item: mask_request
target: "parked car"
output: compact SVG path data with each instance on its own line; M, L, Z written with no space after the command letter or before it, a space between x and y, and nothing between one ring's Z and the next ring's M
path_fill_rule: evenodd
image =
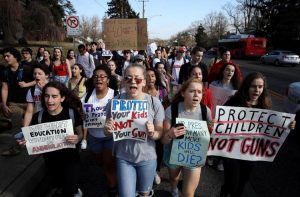
M286 95L284 97L284 111L288 112L289 113L296 113L299 109L300 111L300 82L296 82L289 84L289 85L286 91Z
M300 63L300 60L298 55L290 51L280 50L274 50L262 56L261 57L260 59L263 64L265 63L269 63L273 64L277 66L285 64L290 64L293 66L295 66Z

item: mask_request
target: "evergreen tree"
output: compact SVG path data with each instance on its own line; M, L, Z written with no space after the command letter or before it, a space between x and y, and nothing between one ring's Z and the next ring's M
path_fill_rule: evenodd
M125 18L139 18L139 13L136 13L131 7L127 0L111 0L111 1L107 3L108 7L107 13L108 17L112 19Z
M207 41L208 37L203 26L201 25L203 24L200 24L197 29L197 31L195 35L195 40L197 44L197 46L200 46L206 48L207 46Z

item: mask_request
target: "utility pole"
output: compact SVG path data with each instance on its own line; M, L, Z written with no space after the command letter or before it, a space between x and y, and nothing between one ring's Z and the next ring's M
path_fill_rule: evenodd
M144 17L145 15L145 2L148 2L148 0L140 0L138 1L143 3L143 4L142 18L146 18Z

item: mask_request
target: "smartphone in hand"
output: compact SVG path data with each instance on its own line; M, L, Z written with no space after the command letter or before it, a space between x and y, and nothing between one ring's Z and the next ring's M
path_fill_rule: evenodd
M176 129L178 127L184 126L184 124L182 123L176 123L175 125ZM177 136L176 139L183 139L184 137L184 135L180 135L182 136Z
M14 135L14 137L16 140L20 140L24 139L24 136L21 130L19 133L18 131L18 133Z

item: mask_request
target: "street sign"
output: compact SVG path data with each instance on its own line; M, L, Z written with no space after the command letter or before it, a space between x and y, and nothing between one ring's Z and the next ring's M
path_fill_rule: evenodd
M67 16L66 20L67 30L67 35L70 36L76 36L80 35L79 22L79 16Z

